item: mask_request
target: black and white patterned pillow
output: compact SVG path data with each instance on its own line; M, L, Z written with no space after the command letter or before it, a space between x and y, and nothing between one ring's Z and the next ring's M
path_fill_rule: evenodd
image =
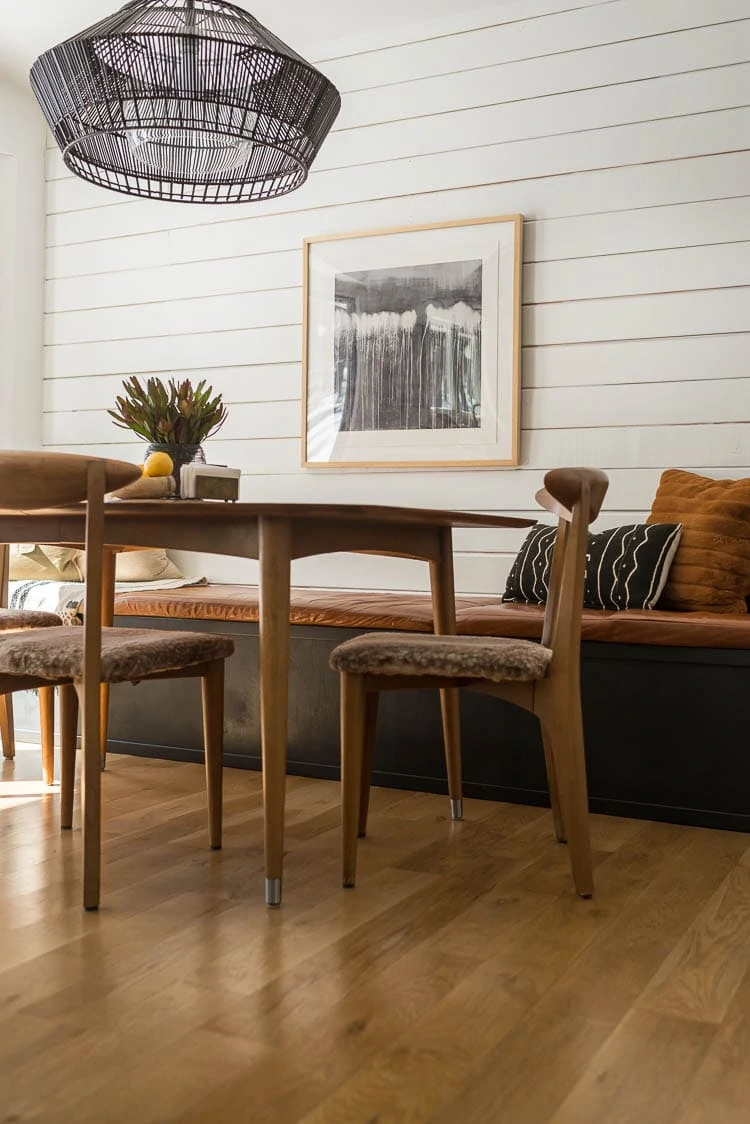
M639 608L651 609L655 607L666 583L668 573L680 540L682 524L632 524L589 535L584 596L584 607L617 610ZM527 536L511 568L503 598L504 602L546 603L548 594L549 576L557 528L538 523Z

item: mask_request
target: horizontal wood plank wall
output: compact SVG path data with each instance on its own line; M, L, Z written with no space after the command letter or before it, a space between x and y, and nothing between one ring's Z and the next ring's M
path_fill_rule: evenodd
M48 151L48 222L44 439L48 447L138 458L143 447L115 429L105 413L126 374L176 374L209 378L230 403L230 421L209 447L211 460L241 466L243 499L406 503L529 513L544 470L562 462L601 465L613 481L601 526L636 520L648 510L661 470L674 464L717 476L745 476L750 458L750 15L746 0L534 0L456 17L448 30L437 24L315 60L343 92L343 111L305 187L290 197L249 207L193 207L137 201L93 188L68 175L57 150ZM525 214L522 469L516 470L317 472L299 468L302 238L353 230L515 213ZM295 564L297 584L359 588L426 589L426 567L414 563L342 555ZM457 533L456 583L462 592L500 592L521 536L518 532L468 531ZM219 581L255 581L255 565L205 556L184 564Z

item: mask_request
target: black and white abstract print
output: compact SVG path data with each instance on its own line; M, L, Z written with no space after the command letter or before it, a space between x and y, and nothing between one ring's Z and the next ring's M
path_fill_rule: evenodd
M335 411L339 431L474 429L480 428L482 395L481 372L482 263L481 259L339 273L335 279L335 343L334 347Z

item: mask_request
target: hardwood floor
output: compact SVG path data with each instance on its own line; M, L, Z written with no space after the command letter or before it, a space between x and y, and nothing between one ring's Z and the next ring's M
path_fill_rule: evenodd
M59 792L42 790L40 756L20 745L16 762L3 762L0 779L0 1123L38 1121L50 1124L421 1124L746 1124L750 1099L750 836L594 816L597 895L590 903L573 897L565 850L552 840L551 812L468 800L463 824L450 824L447 798L374 789L370 839L361 845L359 889L339 890L338 785L290 777L284 908L274 913L263 907L261 778L249 772L226 771L224 852L208 851L203 771L197 766L111 756L106 776L103 905L98 915L80 910L80 832L59 833Z

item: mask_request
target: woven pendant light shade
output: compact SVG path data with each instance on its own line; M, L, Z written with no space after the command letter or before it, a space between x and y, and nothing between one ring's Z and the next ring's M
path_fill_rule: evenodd
M30 82L69 170L87 181L126 194L181 202L234 203L268 199L290 193L302 184L339 111L341 98L330 81L242 9L223 0L131 0L118 12L43 54L32 66Z

